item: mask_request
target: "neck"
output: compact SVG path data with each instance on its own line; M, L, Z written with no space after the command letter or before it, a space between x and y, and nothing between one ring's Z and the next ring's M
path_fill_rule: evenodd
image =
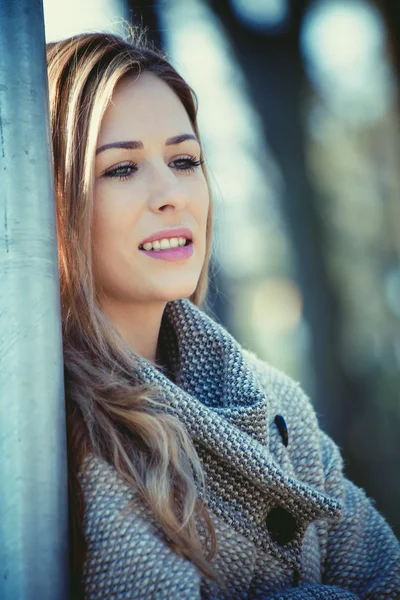
M101 305L103 311L133 351L148 360L155 363L157 362L157 348L162 316L167 302L126 304L114 302L108 300Z

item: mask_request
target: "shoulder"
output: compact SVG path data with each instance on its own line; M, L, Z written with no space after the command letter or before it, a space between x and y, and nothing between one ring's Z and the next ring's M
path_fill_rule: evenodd
M152 513L132 486L125 481L115 467L102 458L94 454L89 454L83 461L78 477L84 494L85 504L85 514L84 525L90 537L90 532L95 529L101 529L105 535L118 526L129 521L131 530L138 534L156 534L161 536Z
M114 598L118 600L125 598L151 598L192 599L199 598L199 587L200 577L194 565L173 550L167 543L152 513L132 487L123 479L114 467L98 456L91 454L83 460L79 476L85 499L84 530L88 547L83 572L86 599L95 600L102 598Z
M91 453L84 460L81 466L79 474L79 480L85 496L85 510L86 526L90 526L90 519L94 518L101 522L108 524L110 520L114 521L119 518L128 507L135 503L135 494L133 488L126 482L122 479L117 470L101 457ZM138 516L144 509L137 501Z

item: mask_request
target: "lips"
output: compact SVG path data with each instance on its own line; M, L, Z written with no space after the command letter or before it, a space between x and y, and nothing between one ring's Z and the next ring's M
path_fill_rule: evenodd
M189 259L193 254L193 243L188 243L187 245L179 247L156 251L157 250L142 251L147 257L165 261L176 261L180 262L184 260Z

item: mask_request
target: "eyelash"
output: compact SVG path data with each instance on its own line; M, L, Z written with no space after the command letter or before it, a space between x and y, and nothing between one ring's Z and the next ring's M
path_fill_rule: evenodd
M127 162L128 163L123 163L105 172L102 176L109 178L117 178L122 181L127 180L139 169L137 163ZM197 160L193 157L184 157L173 160L174 163L181 162L185 163L187 165L184 168L176 167L179 171L185 172L194 172L196 168L197 168L205 162L202 160ZM127 174L126 171L124 174L118 173L122 170L126 170L127 169L131 169L130 173Z

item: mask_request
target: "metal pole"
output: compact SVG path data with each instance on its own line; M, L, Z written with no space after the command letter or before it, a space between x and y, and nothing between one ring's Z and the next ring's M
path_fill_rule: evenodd
M44 21L42 0L0 0L0 596L1 600L63 600L68 598L68 545L66 440L59 288L54 200L48 110L48 91L45 55Z

